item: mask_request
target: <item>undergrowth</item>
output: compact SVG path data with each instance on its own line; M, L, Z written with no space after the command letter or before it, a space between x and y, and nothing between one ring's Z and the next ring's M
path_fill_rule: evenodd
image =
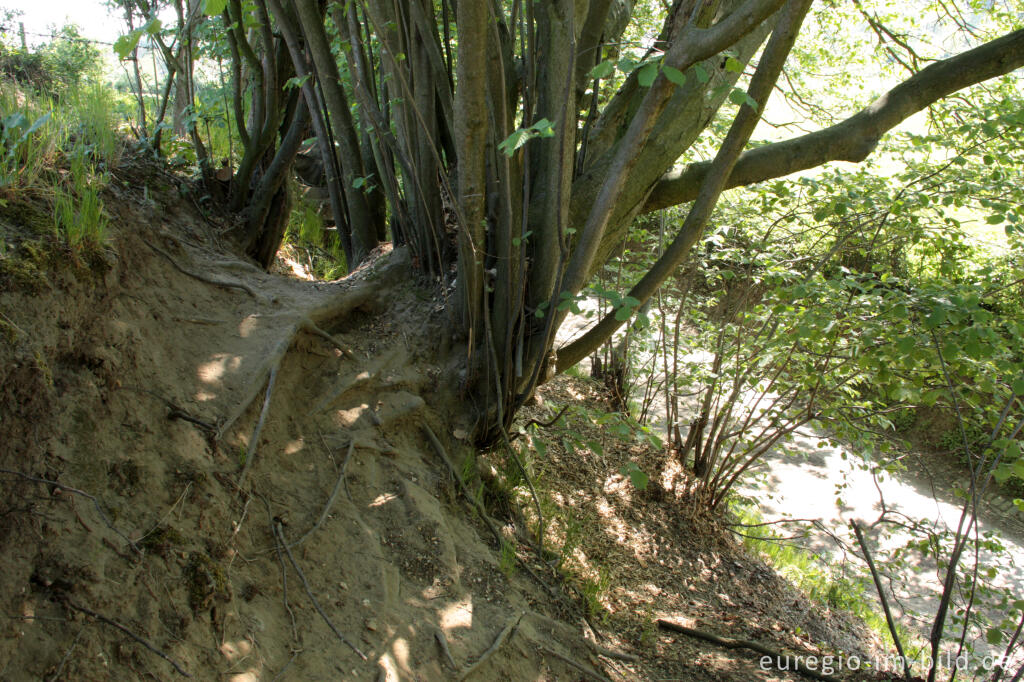
M894 645L885 618L877 604L873 585L867 577L845 569L843 563L838 567L826 565L812 552L800 547L770 526L766 525L757 509L736 499L730 507L743 546L766 561L781 576L804 592L812 600L829 608L850 613L861 620L890 648ZM902 643L914 642L913 634L897 624L897 629ZM917 656L913 645L907 655Z
M337 231L327 229L322 218L314 205L301 198L293 208L286 231L284 241L285 252L290 251L292 256L303 265L310 276L320 280L334 280L347 274L348 268L343 249L337 236ZM298 195L297 189L292 187L292 195Z
M45 230L38 224L27 225L45 236L46 231L71 250L72 255L90 255L102 247L107 238L108 221L100 194L109 181L109 170L118 165L125 147L118 126L118 104L112 91L98 84L82 86L59 101L6 81L0 91L0 206L9 215L13 210L11 204L18 199L34 197L50 205L52 220Z

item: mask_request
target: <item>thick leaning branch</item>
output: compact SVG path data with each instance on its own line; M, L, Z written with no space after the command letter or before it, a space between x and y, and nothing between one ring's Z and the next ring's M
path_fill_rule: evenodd
M726 188L748 185L816 167L830 161L860 162L873 152L882 135L915 113L957 91L992 78L1006 74L1024 65L1024 28L954 57L934 63L892 89L869 106L843 122L817 132L743 152L727 182ZM695 200L712 162L700 162L667 174L655 186L641 212L645 213Z
M703 232L743 148L747 144L798 34L800 26L813 0L790 0L785 7L779 22L772 34L748 89L748 96L759 105L755 108L745 105L741 107L704 180L695 202L676 237L651 268L628 293L642 305L683 261L692 246ZM561 372L576 364L612 336L624 322L613 312L573 342L558 351L556 371Z

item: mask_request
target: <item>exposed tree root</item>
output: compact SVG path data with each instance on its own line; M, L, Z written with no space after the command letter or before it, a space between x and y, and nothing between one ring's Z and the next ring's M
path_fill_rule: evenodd
M239 478L238 487L242 488L258 449L259 437L268 414L271 402L279 364L271 368L268 380L264 403L256 425L253 432L247 449L245 461Z
M656 624L663 629L684 634L710 642L723 647L732 649L745 648L772 658L778 668L792 670L808 677L827 682L838 682L838 678L817 671L809 668L801 662L801 657L788 655L755 641L724 637L698 629L686 627L664 619L658 619Z
M443 632L440 628L434 628L434 637L441 651L444 656L445 660L452 670L458 670L458 667L452 655L446 638Z
M5 469L0 469L0 473L16 476L23 479L52 486L62 491L67 492L84 497L92 502L97 513L106 527L125 541L136 553L141 555L141 551L135 543L127 536L118 530L116 528L102 508L97 498L90 494L76 488L71 487L52 480L37 477L13 470Z
M62 601L70 608L90 616L97 620L122 632L127 635L132 639L163 659L170 663L179 674L187 678L193 677L183 667L168 655L156 647L147 640L133 632L123 625L105 616L85 607L79 605L69 599L66 598Z
M525 612L520 612L512 617L495 639L491 646L482 654L476 662L466 668L458 677L459 681L465 680L482 667L500 648L506 640L511 638L518 626Z
M284 537L280 521L275 519L273 529L278 541L283 548L289 560L299 577L309 598L317 611L329 627L339 640L350 648L364 661L368 660L366 655L355 645L346 638L336 627L324 611L312 591L305 576L291 552L288 543Z
M337 481L329 498L325 505L321 514L315 524L304 534L297 540L290 545L290 548L295 548L306 540L321 527L331 509L339 491L342 487L345 481L345 473L348 462L355 448L355 443L353 440L349 445L348 451L342 465Z
M611 680L590 667L580 662L549 647L541 646L541 651L562 661L572 667L578 670L588 677L602 682L611 682Z
M224 288L238 289L244 291L257 300L261 300L264 298L248 285L242 282L231 280L224 280L204 275L190 271L178 264L170 254L156 246L148 242L144 242L153 250L165 259L177 270L181 273L189 277L208 284Z

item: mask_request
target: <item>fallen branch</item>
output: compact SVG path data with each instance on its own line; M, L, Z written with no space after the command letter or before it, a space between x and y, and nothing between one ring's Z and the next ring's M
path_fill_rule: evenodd
M66 605L75 610L90 616L103 623L119 630L152 652L165 660L172 665L179 674L187 678L193 677L186 671L176 661L142 637L136 634L123 625L105 616L85 607L79 605L69 599L62 599Z
M525 613L521 611L511 619L495 639L491 646L484 652L476 662L468 667L457 677L461 681L466 679L475 672L488 661L490 657L494 655L506 640L511 638Z
M322 512L316 523L302 536L290 545L290 548L295 548L309 538L313 533L319 529L327 517L339 491L342 487L346 476L345 471L349 460L355 448L355 442L351 441L345 458L342 464L340 473L338 479L330 496L324 507Z
M904 653L900 637L896 629L895 622L878 573L859 524L855 520L851 520L850 525L853 530L858 543L864 555L870 571L886 618L887 626L891 635L898 654L903 664L905 679L910 680L910 672L908 660Z
M113 532L121 538L138 554L142 554L141 551L131 539L115 528L109 518L103 510L97 498L90 494L83 491L60 483L56 481L41 478L22 473L18 471L6 469L0 469L0 473L16 476L34 482L50 485L63 491L84 497L90 500L104 524Z
M443 632L440 628L434 628L434 637L438 644L449 666L454 670L458 670L458 667L451 653L445 636Z
M368 660L366 655L340 632L324 611L312 591L304 574L294 558L288 544L284 537L280 520L275 520L274 531L290 562L297 573L302 583L307 594L317 611L329 627L340 640L349 647L364 661Z
M540 646L541 651L560 660L583 673L583 674L600 682L611 682L611 680L590 667L552 649L548 647Z
M257 452L259 437L268 414L279 365L275 365L271 368L267 386L266 393L263 407L247 448L246 456L242 471L239 478L238 487L242 487Z
M803 664L800 656L790 656L758 642L747 640L724 637L700 630L683 626L664 619L657 619L657 625L663 629L684 634L707 641L725 648L735 649L746 648L772 658L778 668L793 671L814 679L822 680L826 682L839 682L837 677L824 674L812 669Z
M344 355L350 359L355 360L356 356L349 348L341 343L330 334L322 329L309 319L304 319L300 325L302 330L319 337L323 339L339 350Z
M567 412L570 406L567 404L552 418L547 421L540 421L536 419L531 419L524 425L523 429L524 431L531 426L536 426L539 428L549 428L559 421L563 415ZM521 431L510 435L510 441L514 441L517 438L522 435Z

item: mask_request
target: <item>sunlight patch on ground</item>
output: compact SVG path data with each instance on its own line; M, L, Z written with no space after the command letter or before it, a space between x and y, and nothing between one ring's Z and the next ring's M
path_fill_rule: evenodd
M463 628L468 629L472 627L473 615L473 607L471 598L467 597L459 601L448 605L443 608L440 613L440 625L443 630L448 631L457 628Z

